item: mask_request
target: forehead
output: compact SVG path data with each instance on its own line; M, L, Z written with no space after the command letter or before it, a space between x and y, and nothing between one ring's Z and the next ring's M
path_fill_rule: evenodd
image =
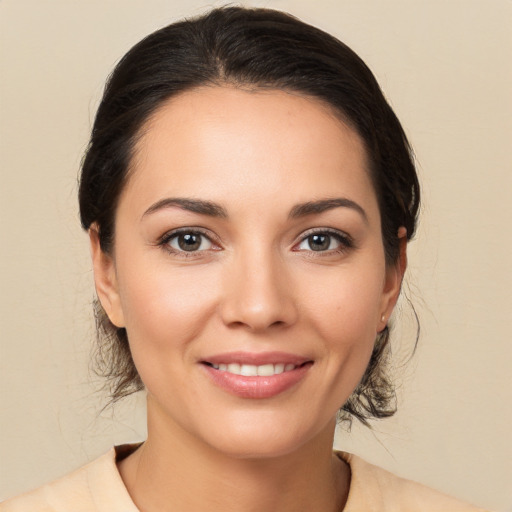
M257 203L263 201L268 204L273 198L281 204L289 199L297 202L337 195L353 194L361 201L375 203L375 196L367 168L367 160L363 142L356 132L341 120L330 107L318 100L292 93L276 90L244 90L228 87L203 87L177 95L161 106L146 124L141 132L132 161L130 179L122 195L129 195L131 189L136 189L139 199L154 201L161 196L203 197L220 202L226 199Z

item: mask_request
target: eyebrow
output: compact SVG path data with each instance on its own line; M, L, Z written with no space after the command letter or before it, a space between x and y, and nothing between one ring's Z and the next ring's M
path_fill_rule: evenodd
M151 205L144 213L142 217L153 213L160 210L172 207L177 207L191 212L218 218L228 218L227 211L220 205L211 201L188 198L165 198ZM294 219L314 214L319 214L339 207L352 209L359 213L367 224L368 222L368 217L364 209L356 202L347 198L331 198L314 201L310 201L298 204L293 207L289 214L289 218Z
M289 217L293 219L313 214L319 214L332 209L340 207L353 209L360 214L365 222L368 224L368 217L364 209L356 202L347 198L330 198L302 203L294 206L290 212Z
M214 217L225 218L228 216L226 210L221 206L211 201L186 198L165 198L155 203L145 211L142 217L163 209L171 207L178 207L184 210Z

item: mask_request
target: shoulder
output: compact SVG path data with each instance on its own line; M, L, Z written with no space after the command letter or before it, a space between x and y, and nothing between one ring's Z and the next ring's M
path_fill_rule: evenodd
M363 510L367 512L485 512L484 510L465 503L421 484L397 476L383 469L373 465L354 455L341 452L336 453L350 465L352 475L348 500L343 512L359 512Z
M118 447L117 449L113 448L107 453L79 469L53 482L19 496L0 503L0 512L68 512L72 510L76 512L138 512L130 498L117 469L116 462L116 454L126 447Z

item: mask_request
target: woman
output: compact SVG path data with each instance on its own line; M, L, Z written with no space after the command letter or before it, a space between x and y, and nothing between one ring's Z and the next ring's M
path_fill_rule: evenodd
M98 329L113 346L112 366L107 370L114 382L114 400L143 387L147 390L148 438L142 445L120 447L65 478L3 505L1 510L107 510L111 511L256 510L300 511L429 510L471 511L476 509L414 483L402 480L349 454L331 452L336 419L387 417L393 413L393 392L386 374L389 319L397 300L406 266L406 243L414 236L420 189L405 134L369 70L352 51L333 37L275 10L216 9L200 18L171 25L142 40L120 62L107 85L83 164L80 186L81 220L90 237L97 294Z

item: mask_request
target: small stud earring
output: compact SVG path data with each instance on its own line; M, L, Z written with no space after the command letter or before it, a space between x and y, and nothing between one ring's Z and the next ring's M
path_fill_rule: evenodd
M385 314L382 314L381 319L381 320L384 324L385 321L385 317L386 319Z

